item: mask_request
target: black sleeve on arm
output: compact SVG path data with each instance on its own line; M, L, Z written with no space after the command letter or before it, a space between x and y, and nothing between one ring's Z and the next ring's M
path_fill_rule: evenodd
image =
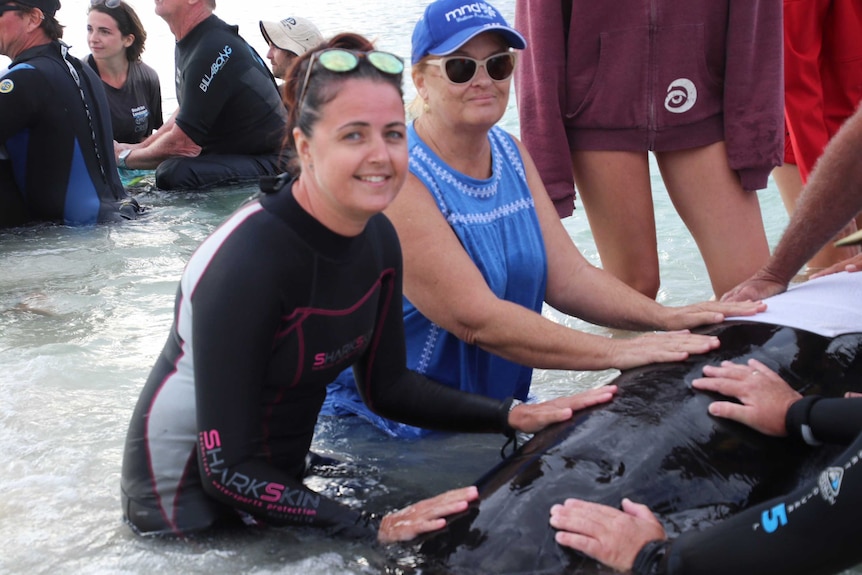
M636 557L632 569L633 575L659 575L667 572L666 557L671 544L669 541L656 540L646 543Z
M387 388L387 392L374 401L374 409L382 416L415 426L443 431L466 432L501 432L509 436L515 433L508 423L508 414L513 400L510 398L503 401L450 388L409 370L405 370L395 383Z
M855 438L862 430L862 398L823 398L819 396L808 396L794 403L788 411L786 419L786 426L789 434L811 445L816 445L821 443L838 444L847 444Z
M780 573L784 575L823 575L839 572L862 562L862 548L858 543L858 512L862 504L862 433L849 448L816 478L789 494L755 506L711 528L684 533L667 547L666 570L638 572L643 573L667 573L673 575L725 575L729 573Z
M633 569L635 575L670 575L746 573L772 573L808 575L834 573L862 562L862 549L858 545L858 511L862 506L862 414L862 398L827 398L808 396L793 404L787 414L786 424L789 435L810 444L824 443L847 444L853 442L852 446L832 463L833 476L823 474L794 492L748 509L714 527L697 532L686 532L673 542L649 542L638 554Z

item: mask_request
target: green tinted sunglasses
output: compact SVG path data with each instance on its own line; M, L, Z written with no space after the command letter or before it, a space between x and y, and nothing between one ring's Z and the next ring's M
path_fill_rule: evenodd
M346 73L355 70L359 65L361 58L365 58L372 66L382 73L395 76L403 73L404 65L402 58L388 52L376 51L363 52L337 48L333 48L320 51L313 54L309 63L298 102L298 110L302 107L306 94L311 73L317 62L326 70L336 73Z

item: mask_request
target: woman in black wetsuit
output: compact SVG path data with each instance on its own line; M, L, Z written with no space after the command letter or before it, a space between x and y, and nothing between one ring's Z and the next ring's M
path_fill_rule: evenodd
M406 128L401 88L402 61L391 54L378 52L362 37L347 34L334 37L323 50L305 54L288 73L284 93L290 111L288 145L296 154L297 178L281 176L263 184L264 194L240 208L193 253L180 281L172 330L139 398L127 435L122 474L123 515L137 533L181 535L238 520L271 525L309 525L352 536L375 535L382 543L405 540L446 525L443 517L463 509L478 495L474 486L455 490L388 514L379 522L370 514L351 509L308 489L303 483L309 449L327 384L352 365L362 397L376 413L411 424L453 431L484 432L535 431L555 421L566 420L578 409L610 400L616 389L612 386L532 406L473 395L441 386L407 369L401 308L402 270L398 236L382 212L397 194L407 174Z
M858 513L862 506L862 397L838 398L802 397L764 364L751 359L747 365L725 362L720 366L708 366L703 370L706 377L692 381L692 387L716 392L739 399L741 403L718 401L709 405L710 414L738 421L770 436L792 436L809 445L825 443L849 446L817 479L786 495L755 506L709 529L685 533L672 542L667 540L663 527L646 506L623 500L621 510L572 498L551 509L551 525L558 529L557 542L578 550L620 571L631 571L637 575L699 575L779 573L783 575L811 575L836 573L862 562L862 549L859 545Z

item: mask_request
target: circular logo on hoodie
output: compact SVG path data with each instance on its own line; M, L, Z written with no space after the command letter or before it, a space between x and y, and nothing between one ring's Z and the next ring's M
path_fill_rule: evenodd
M0 83L0 93L5 94L11 92L14 88L14 82L10 79L3 79Z
M697 89L693 82L685 78L680 78L671 82L667 90L668 93L665 102L665 107L669 112L678 114L686 112L692 108L695 104L697 99Z

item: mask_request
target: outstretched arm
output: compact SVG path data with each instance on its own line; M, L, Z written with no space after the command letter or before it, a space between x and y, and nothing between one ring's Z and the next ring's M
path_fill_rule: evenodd
M494 293L444 218L427 188L412 173L398 196L386 212L397 229L404 255L404 294L425 316L463 341L522 365L552 369L622 369L653 362L678 361L693 353L704 353L718 346L717 338L692 334L683 331L613 339L579 331L553 321L532 310L499 297ZM627 329L660 329L683 330L689 327L721 321L725 313L747 315L764 308L760 303L735 304L728 308L717 302L681 309L665 308L586 262L568 236L542 186L534 165L521 147L549 259L549 269L546 301L561 311L598 324Z
M610 273L591 264L584 258L555 213L546 196L542 181L526 149L519 143L530 188L540 223L548 260L548 281L545 302L562 312L598 325L629 330L682 330L723 321L726 315L753 315L767 308L761 301L732 303L706 302L680 307L664 306L630 287Z
M763 298L783 292L790 281L802 266L856 216L862 208L862 164L859 160L859 150L862 146L862 107L846 122L826 147L799 199L791 220L780 241L766 265L752 277L722 296L722 301L740 301ZM856 265L861 263L858 257L845 263ZM833 271L840 271L846 267L840 263Z

